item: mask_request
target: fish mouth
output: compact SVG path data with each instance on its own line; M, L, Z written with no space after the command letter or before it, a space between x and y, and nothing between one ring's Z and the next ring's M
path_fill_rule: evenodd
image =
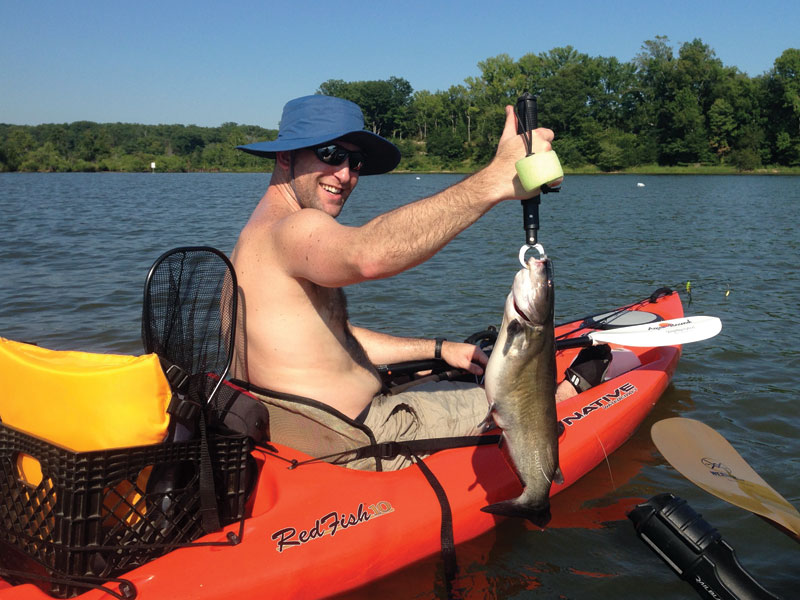
M552 287L553 283L553 263L549 258L545 257L546 258L531 258L528 262L527 268L531 270L535 268L544 268L544 279L548 287Z
M538 261L540 262L544 262L544 266L546 273L546 284L548 288L553 288L553 265L552 261L547 258Z
M544 259L532 259L528 262L527 267L520 270L515 278L506 310L509 318L515 318L527 326L535 326L546 322L552 318L553 278L552 262L546 258Z

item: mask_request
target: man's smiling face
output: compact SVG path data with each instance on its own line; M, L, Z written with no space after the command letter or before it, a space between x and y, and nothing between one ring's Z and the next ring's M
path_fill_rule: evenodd
M295 152L294 165L294 188L297 195L297 201L302 208L314 208L321 210L334 217L339 215L348 197L358 183L359 173L350 169L349 161L345 160L339 165L330 165L319 160L313 150L306 148ZM358 151L358 146L344 141L336 141L337 145L347 150Z

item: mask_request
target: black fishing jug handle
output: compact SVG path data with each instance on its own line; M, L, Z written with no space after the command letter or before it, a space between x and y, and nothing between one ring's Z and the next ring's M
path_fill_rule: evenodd
M538 109L536 97L527 92L518 98L516 108L516 113L518 121L518 133L522 134L535 129L538 127ZM530 147L527 154L531 153Z
M517 119L518 134L528 134L525 136L527 155L532 154L531 141L531 132L538 127L538 109L536 97L526 92L519 97L515 108ZM523 213L523 223L525 232L526 244L532 247L538 243L539 216L540 194L522 201Z
M714 598L721 600L781 600L761 586L740 564L733 548L723 540L719 532L689 506L686 501L669 493L663 493L656 496L634 508L628 515L634 526L639 537L682 579L691 585L703 599Z

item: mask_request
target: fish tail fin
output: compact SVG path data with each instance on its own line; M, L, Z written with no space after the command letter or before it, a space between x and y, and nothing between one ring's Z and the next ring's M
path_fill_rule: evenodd
M550 507L548 503L543 506L536 507L532 507L520 502L516 499L496 503L480 508L484 512L509 517L524 518L528 520L539 527L544 528L551 519Z

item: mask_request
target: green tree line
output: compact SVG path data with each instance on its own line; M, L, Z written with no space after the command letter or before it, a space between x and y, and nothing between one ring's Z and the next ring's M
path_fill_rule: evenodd
M333 79L323 82L316 92L351 99L363 108L367 128L396 142L403 155L400 170L471 170L491 159L503 126L505 104L512 104L526 90L539 97L539 123L556 131L555 149L566 167L610 171L649 165L722 165L745 171L765 167L800 167L800 48L785 49L768 72L753 78L721 62L710 47L697 38L675 49L665 36L643 42L640 53L629 63L606 57L591 57L568 46L515 59L504 53L478 63L480 74L444 91L413 90L407 80L396 77L378 81L347 81ZM229 123L217 128L175 125L154 126L81 122L64 125L17 126L0 124L0 170L54 171L77 170L143 171L155 160L159 170L261 170L272 167L260 159L233 150L237 144L275 138L277 131Z
M150 171L152 161L156 163L157 170L174 172L214 170L235 171L254 171L263 169L264 165L257 157L235 150L236 145L277 137L277 131L258 127L226 123L219 127L206 127L177 125L101 124L85 121L66 124L47 124L35 126L20 126L0 124L0 171L114 171L133 172Z

